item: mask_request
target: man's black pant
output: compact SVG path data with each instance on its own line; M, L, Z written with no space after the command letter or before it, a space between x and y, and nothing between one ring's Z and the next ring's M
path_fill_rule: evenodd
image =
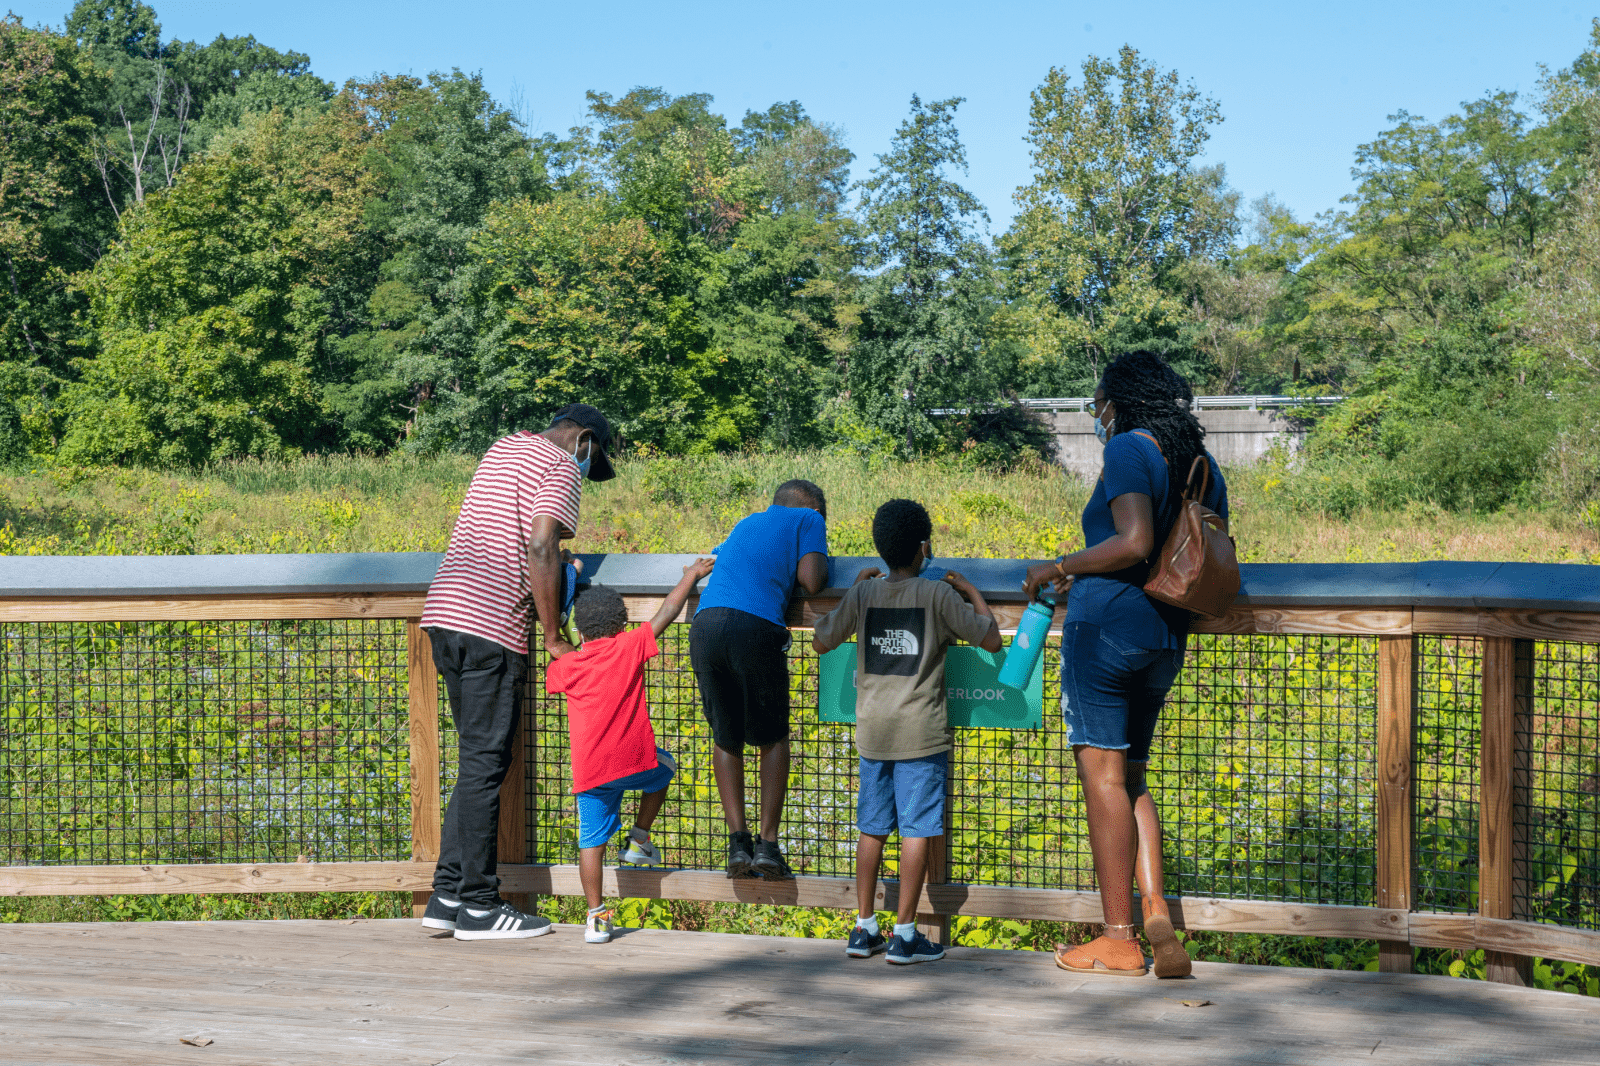
M499 790L511 764L527 669L527 656L488 639L440 627L428 627L436 667L443 678L459 742L458 776L442 822L440 855L433 880L435 890L487 908L498 900L497 849Z

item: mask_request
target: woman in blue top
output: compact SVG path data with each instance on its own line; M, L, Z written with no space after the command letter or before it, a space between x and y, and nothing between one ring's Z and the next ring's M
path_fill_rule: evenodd
M1057 965L1078 972L1123 976L1147 973L1132 921L1130 898L1135 869L1158 978L1189 975L1190 958L1175 937L1163 893L1161 830L1156 806L1145 784L1149 753L1159 712L1183 662L1190 618L1188 612L1150 599L1142 589L1175 518L1192 459L1204 454L1212 472L1205 505L1227 519L1226 489L1218 466L1203 446L1204 431L1190 410L1192 392L1186 381L1155 354L1139 350L1120 357L1107 368L1093 398L1096 434L1105 445L1103 472L1082 515L1085 548L1028 570L1028 594L1050 581L1069 595L1062 642L1062 714L1084 790L1087 824L1105 920L1103 935L1075 949L1057 946Z

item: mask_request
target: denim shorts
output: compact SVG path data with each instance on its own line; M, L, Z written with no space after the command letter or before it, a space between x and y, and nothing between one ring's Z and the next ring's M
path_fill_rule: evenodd
M1129 762L1147 762L1159 714L1183 662L1181 649L1140 649L1089 622L1068 622L1063 626L1061 690L1062 715L1068 744L1112 750L1126 750Z
M658 764L655 768L635 773L577 794L580 848L604 846L621 828L620 810L624 792L631 791L650 793L664 790L673 779L677 768L675 760L667 751L657 747Z
M915 759L888 761L859 757L858 827L861 833L873 836L886 836L897 830L902 838L943 836L944 827L945 787L949 755L947 751Z

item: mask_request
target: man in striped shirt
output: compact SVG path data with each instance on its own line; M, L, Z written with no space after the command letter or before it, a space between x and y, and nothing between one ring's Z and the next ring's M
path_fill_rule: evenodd
M548 920L521 913L499 897L496 849L500 788L510 767L528 665L530 610L537 613L545 649L553 659L574 650L558 633L565 558L559 543L576 534L583 477L602 482L615 476L607 453L612 429L600 411L582 403L558 410L546 432L516 432L492 444L476 470L426 600L422 624L429 634L435 663L444 679L459 740L458 776L442 824L440 855L423 926L451 930L461 940L532 937L551 931Z

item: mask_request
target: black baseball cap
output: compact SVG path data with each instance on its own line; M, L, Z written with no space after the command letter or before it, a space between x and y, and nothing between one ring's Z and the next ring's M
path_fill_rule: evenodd
M606 417L596 408L587 404L575 403L563 407L552 416L550 429L563 421L571 421L592 432L594 442L588 479L597 482L609 480L615 477L615 470L606 452L611 440L612 430Z

